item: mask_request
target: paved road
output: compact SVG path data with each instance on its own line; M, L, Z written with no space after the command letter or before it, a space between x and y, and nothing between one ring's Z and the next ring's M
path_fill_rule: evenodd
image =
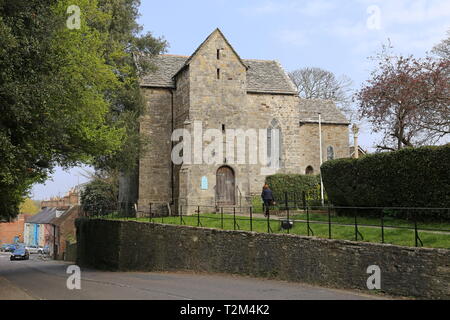
M9 261L9 255L0 253L0 300L15 299L21 300L26 299L71 300L80 299L87 300L96 299L100 300L109 299L168 300L209 300L213 299L222 300L266 300L270 299L281 300L299 300L322 299L326 300L343 299L347 300L362 299L373 299L374 297L353 292L328 289L301 284L226 275L197 274L189 273L140 273L106 272L82 269L81 290L68 290L66 286L68 263L55 261L41 261L36 254L29 261Z

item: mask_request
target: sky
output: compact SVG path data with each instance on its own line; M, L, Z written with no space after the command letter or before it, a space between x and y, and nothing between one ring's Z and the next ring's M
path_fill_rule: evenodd
M278 60L287 72L304 67L318 67L334 72L337 76L346 75L352 79L355 91L368 79L374 63L367 57L374 56L389 39L396 53L422 57L446 36L446 31L450 29L450 0L250 0L174 0L168 1L142 0L140 23L146 32L151 32L155 36L165 38L169 43L168 54L190 55L215 28L220 28L231 44L243 59L259 59ZM32 194L35 199L43 199L53 196L62 195L79 182L87 182L86 178L79 174L84 171L78 168L65 172L58 168L50 181L43 185L34 186ZM377 139L370 131L370 127L363 124L360 135L360 143L362 147L371 151Z

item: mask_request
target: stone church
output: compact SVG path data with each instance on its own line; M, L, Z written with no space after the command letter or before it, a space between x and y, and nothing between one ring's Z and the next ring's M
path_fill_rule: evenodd
M323 161L333 158L349 157L349 122L331 101L299 99L294 85L278 62L271 60L249 60L241 58L219 29L215 29L191 56L161 55L154 59L155 69L141 78L141 85L146 107L140 122L141 133L150 143L139 162L138 211L147 211L151 202L153 208L165 208L174 214L182 208L184 214L194 211L197 205L211 207L211 213L214 206L243 207L251 205L251 197L260 194L266 175L263 164L229 162L226 155L220 163L173 163L171 155L176 142L172 141L172 133L177 129L184 129L192 133L194 124L200 122L203 130L212 129L223 131L229 129L268 129L275 128L279 130L279 173L318 174L320 169L319 112L321 116L321 132ZM207 147L208 142L201 142L203 147Z

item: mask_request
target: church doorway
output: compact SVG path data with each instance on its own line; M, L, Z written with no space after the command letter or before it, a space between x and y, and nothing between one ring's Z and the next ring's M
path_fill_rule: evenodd
M235 205L235 175L233 169L227 166L223 166L218 169L216 175L216 201L217 205Z

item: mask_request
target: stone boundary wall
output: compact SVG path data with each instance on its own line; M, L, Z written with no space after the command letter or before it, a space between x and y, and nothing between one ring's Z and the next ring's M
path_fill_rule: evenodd
M356 289L367 290L366 282L369 276L366 272L369 265L378 265L381 270L381 287L383 292L394 295L439 299L450 299L450 250L441 249L415 248L338 240L321 239L309 237L200 228L183 226L122 221L90 220L83 218L76 221L77 231L77 263L81 266L87 266L105 270L136 271L165 271L186 270L237 274L306 283L343 289Z

